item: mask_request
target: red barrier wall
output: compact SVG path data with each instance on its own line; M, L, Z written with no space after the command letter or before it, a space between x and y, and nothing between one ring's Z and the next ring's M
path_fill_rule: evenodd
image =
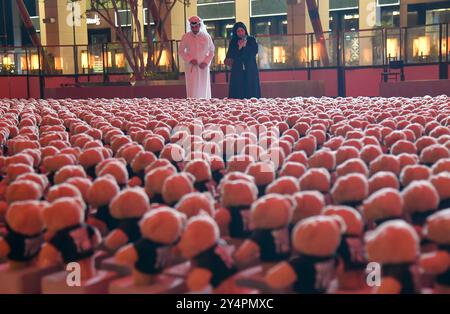
M380 68L346 68L346 90L347 96L380 96L381 72L384 70ZM18 76L10 77L0 76L0 98L27 98L27 80L26 76ZM337 69L311 69L311 80L321 80L325 82L325 95L333 97L338 96L337 77ZM405 75L406 81L419 80L436 80L439 76L439 65L420 65L418 66L409 66L405 67ZM307 70L296 70L288 71L285 70L281 71L260 71L260 78L262 82L271 82L301 80L307 80ZM66 76L45 77L45 87L49 89L59 88L65 84L74 85L76 80L72 77ZM36 98L39 97L39 78L36 76L29 76L30 88L30 97ZM100 74L89 76L79 76L79 83L94 82L103 82L103 76ZM109 75L110 82L128 81L129 75ZM215 84L226 84L226 74L222 72L215 74ZM161 90L161 97L166 97L165 91ZM179 80L183 80L184 75L182 73ZM127 95L132 95L130 91ZM183 97L180 93L179 97Z
M412 80L434 80L439 79L439 65L422 65L420 66L411 66L405 67L404 71L405 75L405 80L409 81Z
M360 68L358 69L346 69L346 96L354 97L357 96L377 96L379 93L379 88L381 80L381 74L383 71L383 69L377 68Z
M338 95L337 78L337 70L335 69L313 69L315 70L311 70L311 80L323 80L325 83L325 96L334 97Z

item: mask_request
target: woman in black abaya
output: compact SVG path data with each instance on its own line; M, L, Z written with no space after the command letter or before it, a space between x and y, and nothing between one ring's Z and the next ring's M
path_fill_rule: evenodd
M229 98L243 99L244 98L261 98L259 75L256 60L256 56L258 52L258 45L254 36L249 36L245 23L239 22L234 25L232 32L232 38L229 45L226 57L225 64L231 67L231 74L229 88Z

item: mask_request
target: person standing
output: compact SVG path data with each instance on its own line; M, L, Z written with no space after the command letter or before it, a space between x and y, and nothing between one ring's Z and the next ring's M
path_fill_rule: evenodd
M187 97L190 98L211 98L210 67L211 60L213 59L215 51L215 47L211 38L207 31L205 26L201 19L196 16L189 17L189 25L190 31L184 34L181 40L179 48L179 53L185 63L185 74Z
M229 88L229 98L243 99L246 98L261 98L259 75L256 59L256 55L258 54L258 45L254 36L249 36L245 23L237 22L234 26L232 32L232 38L229 45L225 61L224 63L230 67L231 67L231 74Z

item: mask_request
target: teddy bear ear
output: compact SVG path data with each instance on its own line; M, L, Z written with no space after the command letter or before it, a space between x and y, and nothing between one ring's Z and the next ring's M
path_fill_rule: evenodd
M202 217L200 216L205 216L210 217L210 215L205 210L201 209L197 215L198 216Z
M341 232L341 234L345 233L345 232L347 228L346 224L343 218L337 215L330 215L329 217L333 218L333 219L337 225Z
M118 158L115 159L117 160L125 165L127 164L126 159L122 157Z
M297 202L294 196L290 195L286 195L285 197L287 201L288 200L290 202L292 210L293 208L294 210L297 206Z
M188 219L186 215L186 214L179 212L178 211L178 216L181 223L181 229L184 229L186 227Z
M188 173L186 172L185 174L187 178L192 182L190 183L195 183L195 176L190 173Z
M202 192L204 193L200 193L209 199L207 200L213 201L214 199L211 194L210 192Z

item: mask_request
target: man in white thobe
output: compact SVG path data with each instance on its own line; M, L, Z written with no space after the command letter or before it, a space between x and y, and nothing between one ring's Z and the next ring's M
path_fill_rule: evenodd
M211 99L210 69L210 64L214 56L215 50L215 46L202 21L199 17L193 15L189 20L190 31L183 35L180 44L179 53L185 63L185 75L187 95L188 98L202 98Z

